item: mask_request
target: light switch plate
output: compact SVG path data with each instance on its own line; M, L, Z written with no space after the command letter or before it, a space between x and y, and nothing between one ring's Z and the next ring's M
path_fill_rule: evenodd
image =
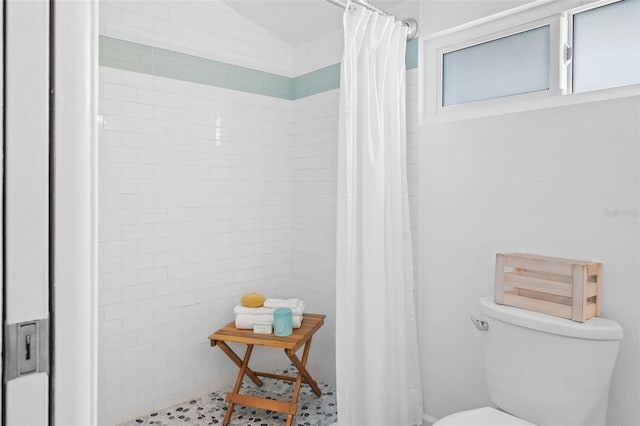
M20 376L40 372L49 372L49 319L40 319L13 324L5 324L4 347L4 361L5 383Z

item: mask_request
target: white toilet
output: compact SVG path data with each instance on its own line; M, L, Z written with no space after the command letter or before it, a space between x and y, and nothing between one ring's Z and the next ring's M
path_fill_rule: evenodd
M484 298L479 301L480 310L484 318L474 321L479 329L484 329L484 360L486 378L491 399L500 409L488 407L456 413L437 421L433 426L536 426L605 426L610 383L622 336L622 328L617 322L597 317L581 323L527 310L495 304L491 298Z

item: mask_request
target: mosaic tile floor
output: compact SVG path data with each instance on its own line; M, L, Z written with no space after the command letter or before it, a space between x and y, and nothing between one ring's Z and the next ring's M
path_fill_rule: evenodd
M226 410L226 404L224 400L229 389L221 391L199 397L121 424L127 426L148 425L161 426L184 425L222 425ZM299 426L329 426L337 421L335 390L327 384L317 383L322 393L321 397L316 397L308 385L303 384L301 388L298 403L298 409L293 424ZM287 416L281 413L236 405L230 424L234 426L260 426L283 425ZM293 383L285 382L268 378L263 378L263 387L258 387L252 382L246 379L243 383L241 393L262 397L270 397L289 401L293 391ZM279 374L294 375L296 370L292 367L278 372Z

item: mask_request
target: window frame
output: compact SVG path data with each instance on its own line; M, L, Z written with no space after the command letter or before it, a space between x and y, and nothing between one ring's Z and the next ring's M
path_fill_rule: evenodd
M477 105L499 105L506 99L523 100L534 99L556 95L560 89L559 84L559 75L550 71L558 66L559 56L553 47L558 45L559 23L558 17L553 16L514 26L482 36L477 37L452 44L437 49L437 105L438 113L442 113L447 111L462 112L469 109L477 108ZM544 90L498 97L489 99L443 106L443 63L445 54L515 35L531 30L540 28L549 26L549 63L548 78L549 88Z
M563 94L572 95L578 93L587 93L602 90L607 90L622 87L632 86L640 83L634 83L609 87L598 89L594 89L581 92L574 92L573 87L573 67L574 23L574 16L578 14L603 7L623 1L624 0L599 0L594 2L590 3L568 10L563 13L563 17L566 21L566 32L564 35L566 42L565 49L570 49L570 57L567 61L566 59L564 73L566 82L566 92Z
M420 116L428 122L445 122L546 108L556 107L635 96L640 96L640 83L573 93L570 78L572 71L572 58L566 59L567 48L572 48L571 31L572 18L575 14L614 3L622 0L598 0L575 8L575 1L567 0L541 0L527 4L432 34L421 37L420 71L420 84L423 95L419 100ZM442 107L442 90L443 54L531 29L539 27L550 24L549 90L507 96L486 100L446 106Z

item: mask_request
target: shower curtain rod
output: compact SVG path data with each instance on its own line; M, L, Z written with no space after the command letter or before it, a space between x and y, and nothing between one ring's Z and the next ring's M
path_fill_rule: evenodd
M417 32L417 23L414 19L408 18L410 19L401 20L397 17L395 18L401 21L408 27L407 40L411 40L416 36ZM370 10L386 16L393 16L393 15L364 0L352 0L353 2L362 6ZM325 0L332 4L346 9L346 2L339 0Z

